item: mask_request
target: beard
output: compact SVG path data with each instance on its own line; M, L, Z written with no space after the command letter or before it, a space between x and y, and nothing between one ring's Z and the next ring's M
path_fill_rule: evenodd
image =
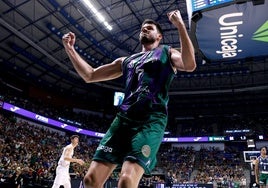
M147 35L142 35L141 34L140 39L141 44L145 45L146 44L152 44L157 40L155 38L151 38L146 36Z

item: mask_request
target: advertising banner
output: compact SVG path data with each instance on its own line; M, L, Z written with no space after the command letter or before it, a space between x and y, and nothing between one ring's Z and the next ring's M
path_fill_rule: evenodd
M268 1L266 1L262 4L255 5L250 1L249 1L238 4L235 3L224 7L213 9L209 9L208 11L204 11L198 14L198 18L192 19L192 24L193 26L192 31L194 35L199 49L206 59L213 61L226 61L261 56L268 56L268 16L267 12L268 8Z

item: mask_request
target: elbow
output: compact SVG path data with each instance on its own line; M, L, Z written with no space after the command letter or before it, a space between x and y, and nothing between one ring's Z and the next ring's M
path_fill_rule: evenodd
M84 81L86 83L90 83L94 82L92 78L92 75L90 74L83 74L85 75L80 75Z
M90 83L93 82L89 79L85 77L82 77L83 81L86 83Z
M77 71L78 75L83 79L85 83L90 83L94 82L94 71L96 70L89 68L88 69L84 69L84 70Z
M86 82L84 83L92 83L93 81L89 79L84 78L82 79Z
M196 68L196 62L194 61L186 67L186 71L189 72L193 72Z
M192 66L188 69L188 72L192 72L195 71L196 67L196 65Z
M66 161L70 161L68 157L64 157L65 162Z

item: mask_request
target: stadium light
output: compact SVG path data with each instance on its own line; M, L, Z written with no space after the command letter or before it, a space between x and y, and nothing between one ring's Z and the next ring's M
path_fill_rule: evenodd
M99 22L101 22L107 29L111 31L112 30L112 26L106 21L104 16L99 12L89 0L82 0L84 4L88 7L97 18Z

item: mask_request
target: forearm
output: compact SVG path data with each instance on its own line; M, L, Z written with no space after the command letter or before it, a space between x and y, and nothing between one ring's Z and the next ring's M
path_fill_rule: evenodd
M255 172L255 180L257 184L259 181L259 174L258 173L256 174Z
M255 167L254 171L255 175L255 180L258 181L259 177L259 169Z
M180 40L181 48L181 55L184 66L186 70L193 71L196 67L195 58L195 54L193 45L190 39L184 24L183 23L179 23L177 26L178 31Z
M89 82L91 79L93 71L94 73L94 68L89 65L76 51L73 47L67 48L66 46L65 50L74 67L78 74L82 77L85 82Z
M76 162L77 163L79 159L67 157L65 157L64 160L67 161L72 162Z

